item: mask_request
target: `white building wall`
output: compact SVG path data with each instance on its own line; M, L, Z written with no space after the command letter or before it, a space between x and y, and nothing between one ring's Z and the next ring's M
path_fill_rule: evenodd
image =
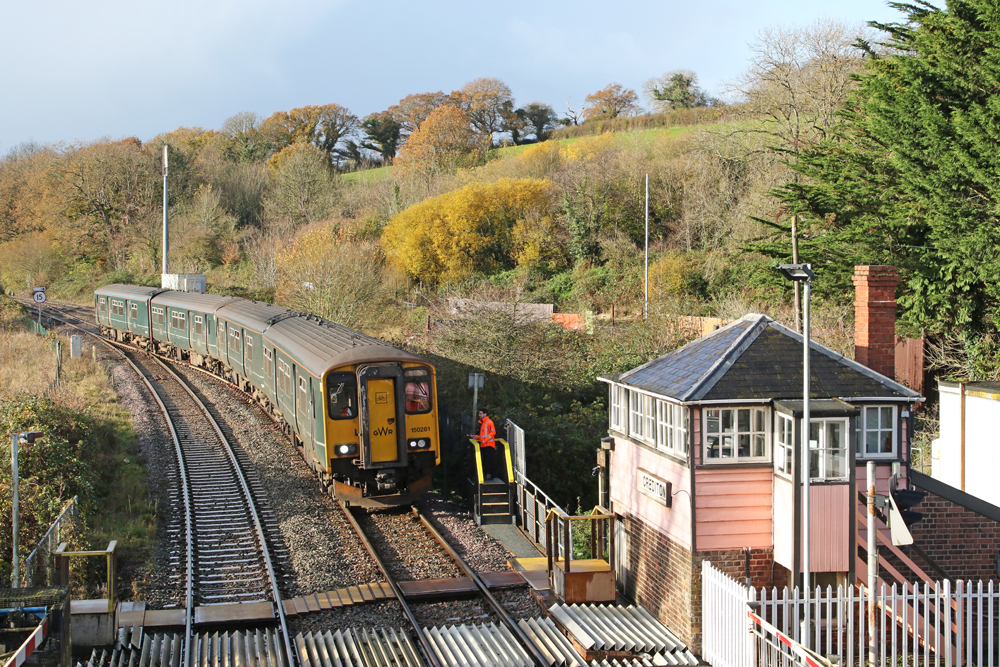
M1000 392L980 388L975 385L967 386L965 404L966 419L965 444L965 489L961 482L961 425L960 394L958 385L951 383L939 383L940 399L940 436L932 444L932 477L995 505L1000 505L1000 398Z

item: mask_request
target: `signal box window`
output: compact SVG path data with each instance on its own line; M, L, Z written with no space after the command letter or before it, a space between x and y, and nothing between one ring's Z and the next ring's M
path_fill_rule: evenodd
M328 395L328 411L330 418L336 420L357 418L357 382L354 373L335 373L329 375L327 379Z
M407 369L404 373L405 387L404 391L405 411L409 414L419 414L429 412L432 408L430 374L427 369Z

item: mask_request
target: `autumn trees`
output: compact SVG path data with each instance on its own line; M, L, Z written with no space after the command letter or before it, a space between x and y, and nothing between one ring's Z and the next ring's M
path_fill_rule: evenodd
M628 89L618 83L613 83L600 90L586 96L582 113L583 120L599 119L611 119L625 115L632 115L639 112L638 97L634 90Z

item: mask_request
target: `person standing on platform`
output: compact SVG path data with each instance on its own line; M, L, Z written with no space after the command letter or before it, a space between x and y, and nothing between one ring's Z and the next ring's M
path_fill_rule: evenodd
M483 469L484 479L490 481L496 477L496 465L495 461L496 457L496 429L493 420L489 417L486 409L480 409L478 412L480 427L480 434L469 436L479 442Z

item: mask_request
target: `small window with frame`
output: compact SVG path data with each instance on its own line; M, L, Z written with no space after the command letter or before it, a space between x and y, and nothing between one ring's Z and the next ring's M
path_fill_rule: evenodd
M138 320L138 307L136 303L131 303L129 311L130 311L130 320Z
M202 316L198 315L194 315L194 333L199 336L203 334L204 321Z
M245 354L247 362L253 362L253 339L249 333L245 333Z
M103 312L107 310L107 302L105 297L99 297L98 300L98 304L99 310Z
M331 419L336 420L356 418L358 413L357 406L357 382L355 373L332 373L327 376L328 398L328 413Z
M267 346L263 347L264 367L264 374L270 378L273 378L274 373L273 368L273 353Z
M432 410L431 381L431 372L425 368L409 368L404 371L404 398L405 410L407 414L426 414Z

